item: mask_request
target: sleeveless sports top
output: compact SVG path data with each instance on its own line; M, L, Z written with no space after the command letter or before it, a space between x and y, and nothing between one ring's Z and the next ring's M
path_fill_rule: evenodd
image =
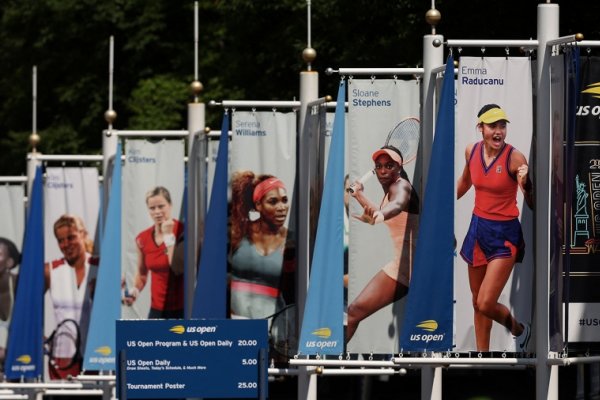
M474 145L469 158L469 167L472 183L475 188L475 203L473 213L477 216L488 219L502 221L510 220L519 217L519 211L517 207L516 195L518 186L516 176L510 172L510 157L514 149L510 144L506 143L496 158L487 166L485 165L483 149L483 142L479 142Z
M283 262L283 254L284 246L282 246L272 253L265 256L259 254L254 244L251 244L245 236L241 241L238 248L231 256L232 273L235 278L245 279L276 288L279 286Z
M171 269L167 253L167 248L164 242L159 245L156 244L153 233L156 227L152 226L141 232L136 238L136 244L142 253L145 265L148 270L152 272L151 283L151 308L161 311L167 311L182 310L184 307L184 274L178 275ZM183 236L184 226L180 221L174 219L174 234L177 239Z

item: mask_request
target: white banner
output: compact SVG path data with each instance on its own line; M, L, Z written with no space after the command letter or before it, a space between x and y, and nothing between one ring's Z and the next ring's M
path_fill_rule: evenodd
M289 265L294 265L293 243L294 228L290 219L295 184L296 162L297 115L293 112L285 113L274 111L237 112L232 113L232 139L230 144L232 209L230 223L232 227L230 263L231 269L231 317L265 318L293 302L292 293L294 271L285 268L284 260L289 260ZM260 186L265 188L257 200L253 200L253 193L258 193L261 175L271 175L280 180ZM264 202L269 202L269 208L278 213L278 222L271 215ZM273 189L278 189L272 199L263 200Z
M477 114L484 105L497 103L506 113L508 118L506 142L511 144L524 155L530 165L529 172L535 186L530 157L533 127L532 116L532 82L531 59L524 57L520 58L512 57L504 58L460 57L457 91L455 162L455 183L465 167L465 150L468 145L482 140L481 134L477 128ZM455 342L457 351L472 351L476 349L474 332L472 299L468 279L467 265L459 255L462 244L471 219L474 201L474 189L472 188L456 203L455 216L455 234L457 242L457 253L454 278L455 310ZM533 219L532 211L524 203L522 193L518 189L517 200L526 248L524 261L516 265L498 301L508 307L517 320L526 323L532 323L533 293ZM497 323L493 323L490 345L490 351L515 351L515 340L505 327ZM528 348L533 349L535 345L531 340Z
M232 138L230 150L231 171L242 170L251 170L258 174L270 174L275 175L285 183L288 190L288 196L292 197L295 178L296 152L296 112L285 113L269 111L263 112L247 112L237 111L232 114Z
M3 204L0 208L0 218L3 222L0 228L0 236L12 241L20 251L22 245L25 221L25 194L24 183L17 185L0 185L0 204Z
M75 273L71 273L71 266L64 260L73 252L71 236L65 238L68 244L65 248L65 255L61 251L54 230L54 223L66 213L82 221L88 238L83 238L87 253L94 255L93 246L100 209L100 196L98 170L94 167L47 167L44 185L44 258L48 266L48 277L51 285L46 292L44 303L44 333L47 338L64 319L75 319L79 325L82 345L84 344L88 326L92 288L87 285L95 282L97 263L86 258L83 278L86 283L76 283ZM67 340L62 340L66 335L56 334L58 339L53 351L55 357L65 357L73 352L72 343ZM64 222L71 224L73 220Z
M368 79L362 80L352 79L348 81L348 100L347 133L349 149L349 168L350 182L353 182L375 167L371 157L372 153L384 145L388 134L402 119L412 116L419 118L419 84L415 81ZM369 225L350 217L348 303L349 307L366 285L390 260L394 259L394 248L389 229L383 224ZM360 322L357 331L347 346L348 351L363 353L384 353L388 354L399 351L399 340L405 298L381 309ZM374 175L365 185L364 194L376 204L380 204L384 196L383 189ZM405 170L418 192L420 192L419 184L414 182L415 168L420 161L415 160L405 165ZM349 215L360 215L364 212L357 200L349 199Z
M18 274L18 264L19 260L13 260L21 250L24 232L25 216L25 201L24 184L17 185L0 185L0 220L4 222L0 226L0 267L0 353L4 354L8 335L8 330L14 299L16 284L16 278ZM0 374L3 370L3 366L4 356L0 357ZM4 273L6 267L10 272ZM8 259L13 259L12 263Z
M77 167L47 167L46 172L46 177L44 189L45 260L49 261L63 257L57 245L53 230L53 224L60 216L66 213L75 215L83 219L90 238L93 242L98 220L100 201L98 171L95 167Z
M151 192L162 198L170 196L170 209L168 217L180 221L180 217L184 188L184 152L185 144L183 140L161 140L157 142L142 140L125 140L125 159L122 178L122 247L121 270L125 285L123 294L131 294L135 287L140 292L131 305L122 305L122 318L148 318L153 295L155 304L161 303L159 311L164 311L173 305L172 301L183 302L183 276L173 277L167 261L159 260L161 254L149 255L152 248L158 252L163 244L152 243L152 233L147 241L139 236L146 230L151 230L156 225L151 217L147 196L151 196ZM173 296L169 296L175 284L180 292ZM160 194L160 187L165 188L168 194ZM162 279L158 280L153 274L159 274ZM139 250L138 241L145 250ZM157 258L151 261L146 257ZM158 285L159 280L162 285Z

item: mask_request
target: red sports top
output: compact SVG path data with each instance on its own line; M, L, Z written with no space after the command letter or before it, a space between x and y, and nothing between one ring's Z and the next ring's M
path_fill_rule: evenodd
M504 221L513 219L519 217L519 211L517 207L516 195L518 186L516 176L510 172L510 158L514 148L510 144L506 143L496 158L491 162L489 166L485 165L483 149L483 142L478 142L473 147L469 160L469 169L472 183L475 188L475 203L473 214L480 217L493 220Z
M148 270L152 272L151 283L151 308L162 311L182 310L184 307L184 289L183 274L177 276L171 269L168 260L165 243L157 246L153 236L154 225L139 234L136 238L136 242L144 257L144 263ZM178 240L183 233L183 224L174 219L174 235Z

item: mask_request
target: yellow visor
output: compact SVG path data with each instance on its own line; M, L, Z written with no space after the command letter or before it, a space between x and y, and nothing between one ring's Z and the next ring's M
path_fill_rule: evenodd
M508 122L510 122L506 114L502 109L498 108L492 108L484 113L479 117L478 122L483 123L490 124L496 122L500 120L504 120Z

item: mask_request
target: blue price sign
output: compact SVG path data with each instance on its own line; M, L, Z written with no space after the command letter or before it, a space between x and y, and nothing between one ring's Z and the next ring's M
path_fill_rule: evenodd
M120 361L117 365L117 387L126 391L125 398L173 398L196 397L227 398L258 398L261 373L266 378L267 370L267 362L260 362L260 350L264 349L263 355L268 350L268 329L266 320L119 320L116 324L117 351L120 356ZM266 387L260 389L267 391Z

